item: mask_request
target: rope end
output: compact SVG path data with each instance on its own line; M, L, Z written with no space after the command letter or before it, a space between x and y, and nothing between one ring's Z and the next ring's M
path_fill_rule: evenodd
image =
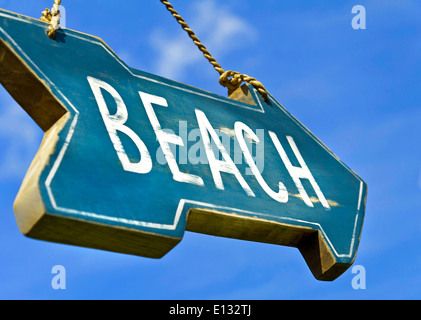
M52 9L51 10L47 8L42 13L42 17L41 15L40 21L47 23L49 26L47 32L48 37L54 41L56 37L56 33L59 28L61 13L60 15L59 5L61 4L61 0L55 0L55 2Z

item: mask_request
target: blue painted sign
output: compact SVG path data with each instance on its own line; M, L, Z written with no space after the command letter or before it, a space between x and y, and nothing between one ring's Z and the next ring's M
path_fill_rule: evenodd
M43 142L25 178L15 203L15 214L20 230L27 236L39 239L157 258L162 257L182 239L185 230L214 235L298 247L317 280L333 280L346 270L354 261L360 239L364 216L367 187L363 180L338 159L332 152L270 95L266 104L252 86L248 87L255 104L239 102L129 67L100 39L67 29L58 31L54 41L46 36L46 24L37 20L0 10L0 29L1 83L45 132Z

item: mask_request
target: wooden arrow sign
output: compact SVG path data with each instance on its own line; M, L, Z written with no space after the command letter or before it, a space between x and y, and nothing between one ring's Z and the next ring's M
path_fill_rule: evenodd
M360 238L365 210L366 184L270 95L266 104L252 87L248 87L249 104L222 97L190 86L130 68L100 39L70 30L58 30L55 41L46 37L46 24L37 20L0 10L0 82L45 132L43 142L25 177L14 206L16 219L22 233L32 238L156 258L162 257L182 239L185 230L226 237L298 247L315 277L321 280L334 280L354 262Z

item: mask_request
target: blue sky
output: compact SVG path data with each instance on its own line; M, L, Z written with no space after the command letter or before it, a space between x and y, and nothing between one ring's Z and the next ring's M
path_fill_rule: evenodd
M21 236L13 214L13 202L26 171L41 142L43 132L1 87L0 96L0 299L421 299L421 152L418 146L421 139L421 56L421 3L415 0L339 1L270 0L262 1L236 0L173 1L174 5L225 70L237 70L259 79L272 94L339 157L368 183L368 195L364 226L355 265L362 265L366 271L366 289L353 290L351 268L333 282L322 282L315 280L297 249L216 237L187 232L180 244L161 260L155 260L34 240ZM159 75L225 96L227 91L218 84L218 76L159 1L63 0L66 11L66 27L100 37L131 67ZM53 0L0 0L0 8L37 18L46 7L51 8ZM356 5L364 5L368 22L365 30L354 30L351 25L352 17L351 8ZM53 265L64 265L67 277L66 290L54 290L51 286Z

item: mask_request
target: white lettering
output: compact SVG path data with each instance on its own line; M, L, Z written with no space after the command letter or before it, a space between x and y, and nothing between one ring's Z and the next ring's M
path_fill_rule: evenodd
M258 143L261 142L257 136L248 126L241 122L235 122L235 130L236 136L242 151L245 159L250 168L260 185L267 194L275 200L282 203L286 203L288 200L288 193L283 183L279 181L279 192L275 192L267 185L255 163L244 138L243 132L246 132L252 139Z
M238 141L242 153L250 170L264 191L273 199L281 203L287 203L289 195L283 182L278 182L278 191L271 190L254 160L245 138L258 147L261 141L256 133L244 123L237 121L234 126L234 131L223 127L223 134L221 138L211 124L203 111L195 109L196 116L199 128L187 134L187 122L179 121L179 136L170 130L162 129L152 104L168 107L167 99L139 91L139 94L165 159L162 163L167 163L175 181L204 186L204 182L201 177L190 173L181 172L176 159L176 146L184 147L187 141L196 140L191 133L195 133L197 138L202 138L189 149L185 148L180 151L180 164L195 164L208 162L216 188L221 190L225 190L221 175L221 172L234 175L246 194L251 197L255 197L254 193L243 177L230 156L229 149L231 140L226 132L233 132ZM130 128L125 125L128 119L127 107L119 94L112 86L105 82L89 76L88 81L94 94L99 109L112 143L124 170L144 174L149 173L152 169L152 159L146 146L136 133ZM307 179L310 183L323 207L330 210L330 206L305 162L292 137L285 136L300 166L293 166L278 138L274 132L268 131L278 153L296 186L302 199L307 206L314 207L313 202L319 202L309 197L300 179ZM131 139L140 153L140 160L136 162L131 162L117 133L123 133ZM115 114L111 115L103 94L102 90L108 92L114 100L117 108ZM205 151L206 161L202 158L202 151L197 157L197 152L201 150L202 143ZM226 148L220 140L225 138ZM237 155L236 161L243 160Z
M197 108L195 111L199 126L209 165L211 170L215 185L219 189L224 190L224 187L221 176L221 172L229 173L234 175L248 196L256 197L255 195L246 182L221 142L217 134L211 125L205 114ZM211 142L209 138L209 134L222 155L223 160L217 160L211 146Z
M286 153L278 139L275 133L269 131L269 134L279 154L295 184L298 190L301 197L307 206L314 207L314 206L303 186L300 179L308 179L321 203L326 209L330 209L330 207L319 187L306 164L299 151L292 137L287 135L287 139L301 167L296 167L292 165Z
M176 181L189 183L199 185L203 187L204 183L201 177L191 174L185 173L180 171L175 157L171 150L169 143L180 146L184 146L182 138L172 133L166 132L162 129L151 103L166 107L168 107L167 101L164 98L139 91L139 94L144 106L148 116L150 122L152 126L165 157L169 167L173 175L173 179Z
M124 102L116 90L109 84L100 80L88 76L88 80L98 105L99 109L113 145L124 170L144 174L150 172L152 168L152 161L146 146L136 133L128 127L124 125L128 118L128 112ZM134 142L140 153L141 157L140 161L136 163L131 163L118 136L117 131L124 133ZM102 93L101 89L107 91L114 99L118 109L114 115L110 115L109 111Z
M200 318L204 309L204 307L185 307L178 304L177 303L175 307L170 307L169 314L172 315L196 315L197 318Z

